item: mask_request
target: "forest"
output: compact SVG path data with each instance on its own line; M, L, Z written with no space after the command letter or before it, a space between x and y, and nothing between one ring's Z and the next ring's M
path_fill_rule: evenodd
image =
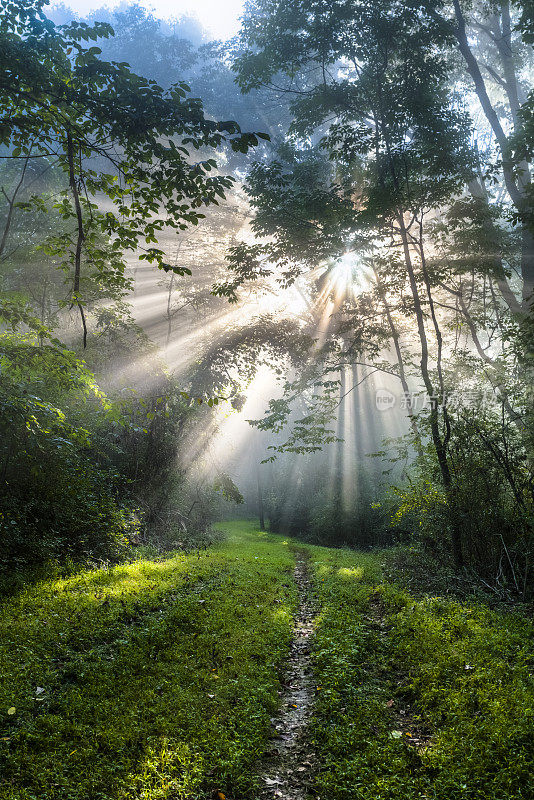
M173 2L0 0L0 799L19 800L530 800L534 781L534 0L272 0Z

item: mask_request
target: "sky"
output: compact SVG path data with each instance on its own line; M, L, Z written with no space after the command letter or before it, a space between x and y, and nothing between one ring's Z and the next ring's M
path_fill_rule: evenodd
M138 4L153 9L157 16L164 18L177 17L184 15L197 17L202 25L213 38L227 39L238 31L239 25L239 17L242 11L244 0L137 0ZM89 11L103 7L111 7L119 5L119 0L62 0L66 5L79 14L85 14ZM52 1L51 6L55 5Z

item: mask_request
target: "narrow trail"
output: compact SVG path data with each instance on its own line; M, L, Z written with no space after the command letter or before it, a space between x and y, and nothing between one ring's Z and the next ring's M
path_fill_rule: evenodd
M311 640L314 630L315 607L313 601L306 557L302 552L298 552L294 575L298 590L298 606L291 649L286 665L280 711L272 720L274 730L265 755L260 763L259 774L262 787L258 800L305 800L310 796L309 789L315 765L315 757L306 730L312 715L315 690L311 661Z

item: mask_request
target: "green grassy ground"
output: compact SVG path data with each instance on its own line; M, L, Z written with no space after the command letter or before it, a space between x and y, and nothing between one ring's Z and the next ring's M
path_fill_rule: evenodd
M323 800L528 800L534 775L534 692L532 680L533 626L521 616L439 598L416 598L381 578L380 555L302 545L260 532L249 522L227 522L228 540L208 551L156 561L141 561L108 570L86 571L68 579L44 581L3 602L0 611L0 798L10 800L200 800L222 793L231 799L251 800L257 795L255 764L269 736L269 719L277 705L281 664L288 651L297 592L292 579L295 546L308 552L318 608L314 658L317 686L314 718L310 731L320 763L315 789Z
M316 782L319 793L330 800L416 800L526 800L534 795L534 742L533 625L512 613L504 614L479 606L435 598L416 600L400 588L381 582L380 556L324 548L308 548L321 609L316 642L315 662L318 686L313 735L323 765Z
M69 579L42 583L4 604L0 626L1 798L96 800L145 798L149 800L203 796L217 790L244 795L251 789L251 766L262 749L279 688L277 668L289 644L295 590L290 575L294 561L288 546L280 539L256 532L249 523L234 523L228 541L210 551L157 562L143 561L109 570L86 572Z

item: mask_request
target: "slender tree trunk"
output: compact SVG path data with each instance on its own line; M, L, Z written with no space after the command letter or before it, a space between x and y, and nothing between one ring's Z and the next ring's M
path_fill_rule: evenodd
M408 382L406 376L402 351L400 345L400 339L390 308L382 281L376 269L373 264L373 270L377 283L377 287L382 304L384 308L396 355L400 381L406 400L406 408L409 421L414 437L415 446L419 456L423 456L423 451L421 437L416 418L413 412L410 401L410 391Z
M10 197L7 193L2 185L1 191L7 201L8 209L6 220L0 241L0 257L1 257L6 246L7 241L12 222L16 199L19 192L22 187L30 158L30 154L25 159L20 178L15 187Z
M523 279L523 289L522 293L523 305L523 309L525 313L534 308L534 236L527 224L523 224L521 246L522 244L521 265L521 272Z
M498 50L502 66L505 89L514 126L517 130L518 114L520 106L524 99L517 77L513 55L512 40L512 26L509 0L502 0L500 19L498 14L492 15L490 27L494 30L492 40Z
M73 299L79 310L82 323L83 333L83 345L85 350L87 344L87 326L83 306L79 296L81 271L81 257L83 244L85 237L83 221L83 216L75 168L74 159L75 155L71 132L67 128L67 155L69 171L69 184L73 197L77 222L77 236L75 252L75 266L73 288Z
M439 424L438 406L436 395L430 374L428 341L425 328L421 299L412 260L409 236L404 219L404 212L400 201L401 195L398 177L386 127L382 121L382 131L388 160L389 168L395 191L400 200L397 210L397 222L402 244L404 259L414 306L417 328L421 349L420 369L422 377L430 402L430 408L429 417L432 439L440 471L442 483L446 494L451 516L451 528L452 552L455 565L458 570L464 566L461 528L457 519L456 504L453 491L451 474L447 454L447 444L450 433L447 429L445 441L441 436ZM380 119L384 119L383 108Z
M516 179L514 172L514 164L511 156L509 142L498 116L490 100L480 68L469 44L465 21L459 0L452 0L457 24L454 30L460 51L466 63L467 69L473 81L476 93L485 115L491 127L503 158L502 168L506 188L513 203L520 214L526 214L529 210L529 201L525 189L530 183L530 175L528 165L524 163L520 179ZM521 268L523 283L523 310L528 311L533 301L532 295L534 291L534 236L530 230L526 221L522 221L522 245Z
M263 490L261 478L261 468L259 464L257 466L257 478L258 500L258 511L260 530L265 532L265 519L264 515L263 494Z
M432 439L437 458L443 484L452 516L452 524L451 528L453 556L456 568L461 569L464 565L461 531L456 517L455 502L453 495L451 474L447 454L446 444L440 433L439 426L438 404L429 369L429 351L420 296L411 256L409 240L401 209L398 213L399 230L401 235L405 263L407 270L414 307L419 338L421 346L421 355L420 366L422 378L430 400L430 410L429 415Z
M436 364L439 386L439 403L442 409L442 414L445 427L445 436L443 440L444 449L446 450L451 434L451 429L450 420L447 407L447 400L442 368L443 348L443 339L438 321L436 315L429 274L427 269L423 233L423 215L419 221L419 241L418 243L422 274L425 287L433 325L437 344Z
M344 455L345 442L344 437L346 433L346 369L343 365L340 370L340 389L339 393L340 399L338 409L337 430L337 434L340 441L336 442L335 477L335 481L334 496L339 497L341 502L343 498Z

